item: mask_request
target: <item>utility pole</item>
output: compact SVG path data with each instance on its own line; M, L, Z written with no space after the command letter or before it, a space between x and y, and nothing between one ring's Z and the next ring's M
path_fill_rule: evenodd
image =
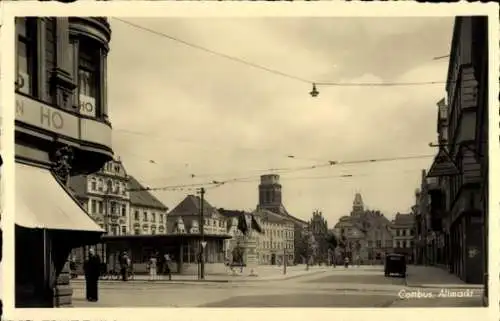
M283 249L283 263L284 261L283 270L283 274L286 275L287 269L287 262L286 253L287 255L286 248L286 243Z
M200 279L204 280L204 266L204 250L205 246L204 237L204 199L205 189L201 187L199 191L200 195L200 210L199 217L200 225L199 223L200 229L200 241L199 245L200 261Z

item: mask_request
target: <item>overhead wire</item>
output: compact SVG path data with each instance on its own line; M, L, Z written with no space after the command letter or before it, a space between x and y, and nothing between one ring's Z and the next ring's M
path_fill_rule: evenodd
M198 45L167 34L129 21L124 19L113 17L113 19L121 22L135 28L184 45L220 57L270 73L304 83L320 86L354 87L363 87L367 86L372 87L382 87L405 86L417 86L441 84L448 83L445 81L433 81L411 82L387 82L383 83L367 82L366 83L360 82L324 82L316 81L293 75L255 63L233 56ZM445 58L444 56L438 58Z
M322 164L318 164L306 166L289 167L279 168L272 168L265 170L267 173L282 174L288 174L290 173L329 167L341 165L345 165L367 163L383 162L407 160L412 159L420 159L432 157L436 157L433 153L432 155L422 155L406 156L392 157L373 159L369 159L349 161L329 161ZM212 186L220 187L221 186L227 184L246 181L250 179L255 179L260 178L261 175L252 175L250 176L233 178L221 180L211 180L206 182L187 184L174 185L159 187L148 187L132 189L129 189L130 192L139 191L153 191L170 190L184 188L197 188Z

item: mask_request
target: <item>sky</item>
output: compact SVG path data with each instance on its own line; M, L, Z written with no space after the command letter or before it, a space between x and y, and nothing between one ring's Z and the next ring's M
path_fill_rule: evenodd
M108 101L113 130L114 153L123 161L127 172L146 186L154 188L247 178L207 190L205 197L211 205L228 209L253 210L257 206L259 175L277 173L272 169L291 168L296 169L280 173L284 205L289 213L301 219L309 220L315 210L320 210L331 228L343 215L349 215L355 193L360 192L367 208L382 211L390 220L398 212L407 213L415 202L415 190L420 186L421 170L431 167L432 157L417 159L337 165L305 170L297 169L335 161L340 162L434 154L436 150L427 144L436 141L437 102L445 95L444 84L416 86L318 86L319 95L313 99L309 94L312 88L310 83L266 71L191 47L111 18L112 38L108 60ZM205 48L312 82L377 83L446 81L448 59L432 59L449 54L453 24L453 18L275 18L122 18L132 23ZM171 210L187 195L197 192L186 188L182 190L165 189L153 192Z

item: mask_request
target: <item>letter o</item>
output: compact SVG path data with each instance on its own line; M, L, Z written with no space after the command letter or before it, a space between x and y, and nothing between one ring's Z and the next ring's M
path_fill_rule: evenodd
M88 102L86 103L84 103L84 108L86 112L93 112L93 108L94 109L92 104Z
M52 115L52 121L53 127L57 128L55 129L60 129L64 126L64 122L63 118L59 112L53 112Z

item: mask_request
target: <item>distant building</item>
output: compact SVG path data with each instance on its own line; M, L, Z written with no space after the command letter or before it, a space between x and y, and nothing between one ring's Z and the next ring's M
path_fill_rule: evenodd
M168 207L166 206L147 190L133 177L129 176L130 201L129 222L129 234L140 235L148 234L152 235L159 234L163 234L167 233L167 215Z
M110 235L126 235L129 230L129 212L130 196L128 190L129 177L127 174L123 164L119 159L108 161L97 173L79 175L71 177L69 186L74 193L75 197L82 205L94 220L97 223Z
M277 214L284 218L294 223L294 259L295 263L301 262L301 254L299 253L301 248L301 241L309 226L308 222L304 221L293 216L287 211L283 203L282 192L282 186L280 183L280 176L276 174L270 174L266 175L262 175L259 187L259 202L257 206L257 211L262 210L266 210Z
M228 225L226 217L220 214L218 210L214 207L206 200L204 200L203 207L203 221L200 223L200 212L201 198L196 195L187 195L184 199L167 214L167 233L172 234L200 234L200 224L204 224L204 235L228 235ZM207 239L207 244L205 248L205 258L207 263L223 263L225 256L225 243L223 239ZM196 239L192 239L187 245L184 262L188 265L197 261L196 253L199 253L199 243Z
M403 214L397 213L394 220L391 223L391 229L393 233L393 244L394 252L403 254L407 255L409 260L410 259L412 263L414 259L414 251L415 225L415 215L411 213L409 214Z
M326 220L320 211L314 211L309 223L310 230L313 237L317 244L316 253L314 260L318 263L328 263L328 245L327 241L328 231L328 224Z
M360 193L356 193L353 203L352 210L350 216L342 216L339 221L334 227L334 232L340 240L345 238L345 254L348 256L359 256L363 262L374 261L379 261L383 259L388 252L392 252L393 240L392 242L391 223L380 211L366 210Z

